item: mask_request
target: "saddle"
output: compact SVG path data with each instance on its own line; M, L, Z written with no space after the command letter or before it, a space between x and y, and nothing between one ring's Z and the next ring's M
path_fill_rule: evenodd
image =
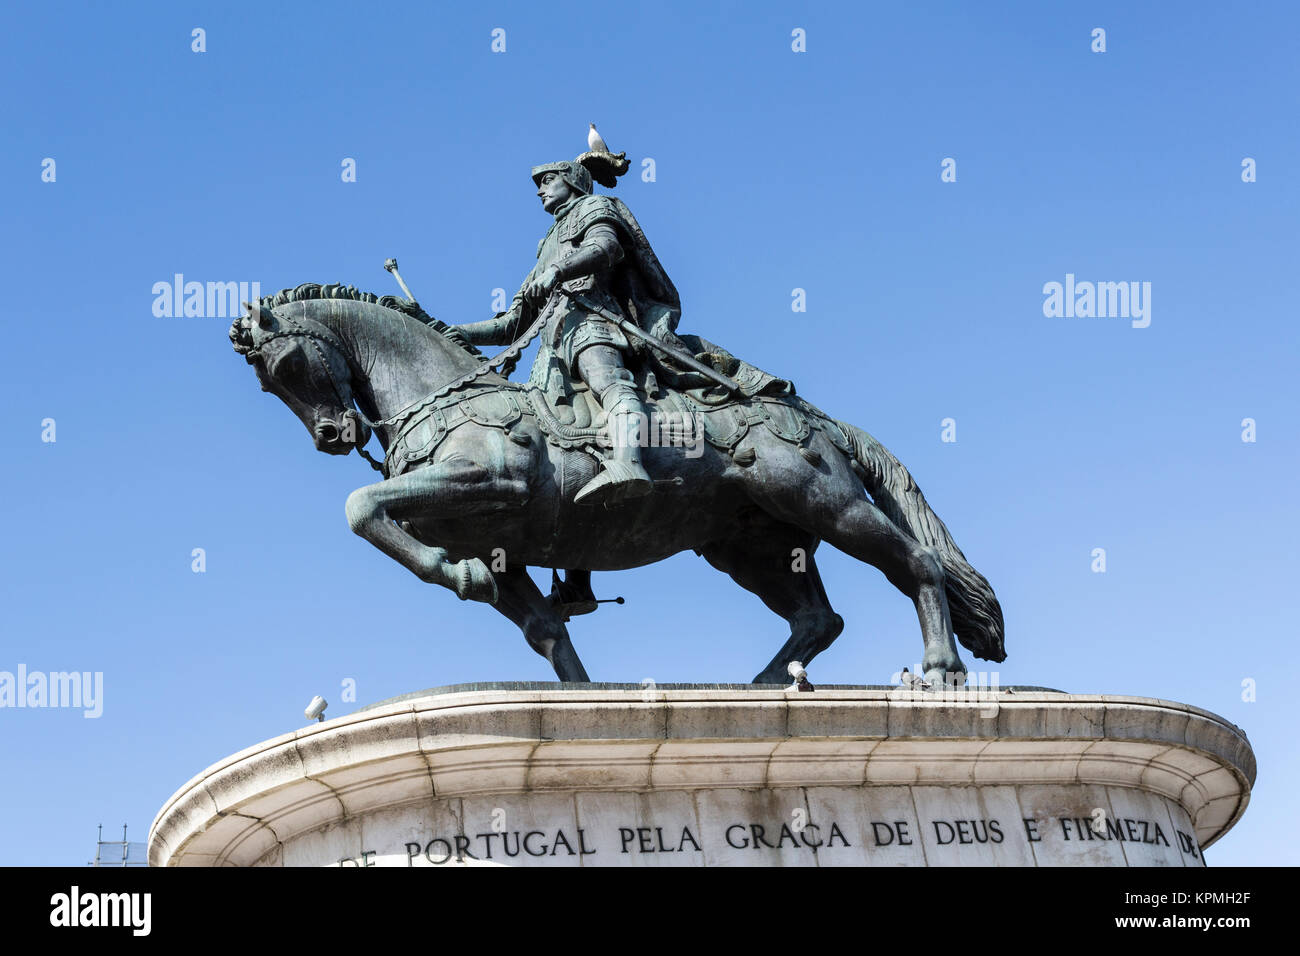
M815 429L825 435L841 452L853 456L852 441L837 422L795 394L793 383L771 375L694 336L682 337L687 346L702 345L696 357L731 376L741 387L741 396L734 396L699 373L642 366L636 375L637 389L644 395L649 416L659 418L652 433L669 444L685 446L702 438L746 466L754 460L752 451L738 453L739 444L752 429L761 428L780 440L805 450ZM570 383L569 393L558 402L541 389L519 383L491 384L472 382L428 404L406 422L389 448L384 464L385 477L395 477L428 459L449 433L467 422L500 429L517 442L527 443L517 426L525 416L532 418L550 445L591 458L590 462L579 462L566 455L565 469L580 479L583 473L594 474L611 441L603 428L604 414L590 390L579 382Z

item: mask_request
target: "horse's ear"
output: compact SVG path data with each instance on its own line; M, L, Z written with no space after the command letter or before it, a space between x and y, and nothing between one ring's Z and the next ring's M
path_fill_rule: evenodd
M269 312L262 309L260 304L256 305L245 302L242 304L248 313L256 322L263 331L270 330L273 326L273 319Z

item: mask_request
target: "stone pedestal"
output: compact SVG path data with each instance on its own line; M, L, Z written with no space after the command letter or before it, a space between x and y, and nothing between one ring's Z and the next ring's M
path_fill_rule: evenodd
M222 760L183 786L160 811L150 832L149 861L154 866L707 866L978 865L1203 866L1203 853L1243 814L1255 776L1254 756L1242 730L1203 709L1149 698L1063 694L1033 688L947 695L893 688L820 688L812 693L740 687L497 684L453 687L403 697L275 738Z

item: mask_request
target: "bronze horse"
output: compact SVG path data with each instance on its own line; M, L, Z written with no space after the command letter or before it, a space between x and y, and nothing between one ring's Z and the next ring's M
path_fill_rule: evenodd
M614 570L645 566L691 548L790 623L790 637L753 682L784 684L791 661L809 662L840 635L844 622L829 603L812 556L821 540L878 569L915 604L924 641L923 678L931 684L961 684L965 674L953 634L979 658L1004 661L1002 610L988 582L969 565L903 465L865 431L827 417L800 398L768 399L737 399L742 411L804 424L795 441L763 427L748 427L732 447L665 445L643 449L646 467L657 483L653 494L598 509L573 503L573 496L597 467L589 448L557 438L557 423L539 395L491 371L476 351L455 342L453 327L407 315L402 300L310 284L263 300L232 325L231 340L254 368L263 388L280 397L309 429L318 450L332 454L361 453L373 430L386 452L386 479L355 490L345 504L351 529L425 581L449 588L462 598L490 603L520 628L530 646L549 661L561 681L589 680L569 637L564 616L528 575L527 567Z

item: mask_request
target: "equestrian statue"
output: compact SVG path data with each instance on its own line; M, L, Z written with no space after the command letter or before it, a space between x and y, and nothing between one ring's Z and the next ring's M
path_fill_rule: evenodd
M356 449L384 478L354 491L345 504L351 529L425 581L493 606L515 624L563 682L589 681L566 626L573 617L597 610L590 572L643 567L689 548L755 595L789 624L790 636L753 683L782 685L792 662L808 663L838 638L845 625L828 600L813 556L822 541L878 569L915 603L923 639L922 680L929 686L962 684L966 673L955 642L987 661L1005 660L1002 610L987 580L972 568L903 465L866 431L824 413L798 395L792 383L764 372L698 335L678 333L681 299L630 209L618 197L595 192L595 183L611 189L630 164L599 141L576 159L536 166L531 178L551 225L537 246L536 261L507 310L486 321L452 326L424 312L389 259L388 265L408 297L379 296L342 285L305 284L247 304L229 335L260 381L301 419L319 451L342 456ZM527 383L507 379L522 353L535 339L539 345ZM528 568L552 569L552 591L544 595ZM385 451L382 464L364 450L373 435ZM478 347L506 346L490 360Z

